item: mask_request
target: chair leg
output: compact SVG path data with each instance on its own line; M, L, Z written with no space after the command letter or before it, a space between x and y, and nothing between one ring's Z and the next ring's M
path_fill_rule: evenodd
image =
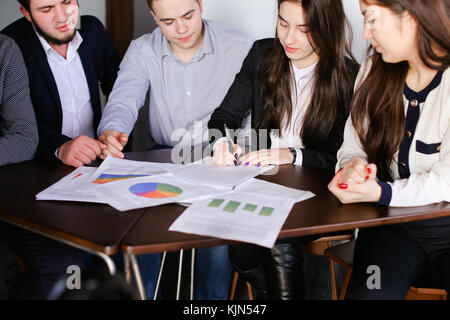
M239 275L238 272L235 271L233 277L230 292L229 300L234 300L234 297L236 288Z
M330 277L332 296L332 300L337 300L337 290L336 279L334 262L333 260L329 258L330 273Z
M246 282L248 293L249 300L254 300L252 289L251 285L249 284L251 283Z
M353 269L347 269L343 283L340 293L339 298L339 300L344 300L349 283L351 278L352 270Z

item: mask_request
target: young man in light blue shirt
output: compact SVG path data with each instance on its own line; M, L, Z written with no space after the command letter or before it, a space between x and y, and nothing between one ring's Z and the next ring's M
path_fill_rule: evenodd
M153 33L145 35L132 42L121 64L118 77L103 114L98 130L99 140L108 146L103 152L103 157L110 155L120 158L124 157L122 151L137 119L139 109L144 105L147 94L150 90L149 109L149 120L151 135L158 145L165 147L174 147L183 139L193 145L208 141L207 123L211 114L222 101L232 83L253 43L251 37L242 32L202 19L202 0L147 0L153 17L159 27ZM197 258L196 299L227 299L232 270L228 257L227 246L199 249ZM147 296L151 295L153 288L147 285ZM146 262L141 259L141 268L150 259Z

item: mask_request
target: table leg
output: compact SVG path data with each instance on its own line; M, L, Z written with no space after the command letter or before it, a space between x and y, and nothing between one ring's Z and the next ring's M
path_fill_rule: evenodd
M123 253L124 261L124 270L126 282L129 284L131 284L131 275L130 264L130 260L129 256L125 253Z
M158 293L161 279L162 274L165 262L167 252L165 250L162 256L161 264L159 270L157 281L154 294L153 300L156 300L157 298Z
M138 289L140 297L142 300L146 300L146 295L144 287L142 280L141 274L139 268L135 255L127 253L124 254L127 255L128 255L131 262L131 265L134 273L135 279Z
M179 259L178 280L177 285L176 300L179 300L180 294L181 281L182 273L182 266L184 249L180 250Z
M194 283L195 265L195 256L196 250L193 248L191 251L191 269L190 294L190 300L194 300Z

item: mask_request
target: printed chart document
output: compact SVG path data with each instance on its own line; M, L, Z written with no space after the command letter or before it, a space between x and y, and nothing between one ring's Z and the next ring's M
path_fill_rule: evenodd
M88 190L92 187L92 177L97 168L95 167L85 167L83 166L78 168L51 186L36 195L37 200L73 201L82 202L105 203L107 202L99 199Z
M100 187L92 188L91 191L98 198L120 211L124 211L141 208L148 207L177 202L181 202L190 203L199 199L230 191L224 188L207 186L202 184L197 184L194 182L188 183L179 179L175 174L168 174L170 175L150 176L142 177L118 181L110 184L105 184Z
M171 173L171 170L179 167L180 165L165 163L160 163L137 161L123 159L119 159L109 156L108 156L97 169L93 175L92 182L96 184L102 184L140 177L167 174Z
M136 178L140 177L170 174L172 170L177 168L181 165L166 163L158 163L146 162L118 159L108 156L102 163L100 167L80 167L48 188L36 195L37 200L75 201L81 202L108 203L103 196L101 200L91 191L98 186L123 180Z
M212 158L208 157L200 161L183 166L173 171L173 172L179 179L187 181L194 181L199 184L207 185L211 185L219 187L231 188L268 171L274 168L274 166L268 166L259 168L255 167L236 166L219 167L212 164Z
M170 227L169 230L206 236L210 236L225 239L241 241L256 244L268 248L272 248L285 221L289 213L296 201L292 199L272 196L250 192L233 191L219 195L196 201L180 215Z
M261 195L265 195L272 196L276 195L283 198L288 198L294 200L298 202L306 200L315 196L315 194L309 191L305 191L291 188L287 187L277 184L258 179L253 178L235 187L234 191L257 193Z

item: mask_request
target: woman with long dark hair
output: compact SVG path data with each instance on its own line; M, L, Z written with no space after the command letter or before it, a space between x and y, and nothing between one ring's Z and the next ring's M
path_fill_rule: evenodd
M450 202L450 70L450 0L360 0L361 11L365 18L364 38L371 41L371 55L365 62L359 74L351 108L351 116L346 125L343 145L338 153L337 173L328 188L344 203L373 202L388 206L417 206L445 201ZM351 297L363 299L404 299L410 285L429 281L425 285L440 284L450 293L450 217L360 230L356 244ZM373 288L366 285L370 276L367 272L369 266L377 266L380 273L381 283Z
M225 128L235 129L239 128L246 114L251 111L251 127L257 131L257 141L252 141L252 152L239 158L240 150L235 146L234 153L230 152L226 139L215 141L213 157L217 165L234 165L255 166L293 164L333 171L336 163L336 153L342 143L344 126L347 118L355 80L359 65L353 60L346 37L347 22L341 0L280 0L276 38L260 40L254 44L220 107L215 110L208 124L209 128L219 130L225 137ZM297 299L303 297L303 252L300 245L309 242L315 238L296 238L276 243L271 250L253 245L243 244L229 247L230 258L236 269L250 282L260 295L272 299Z

